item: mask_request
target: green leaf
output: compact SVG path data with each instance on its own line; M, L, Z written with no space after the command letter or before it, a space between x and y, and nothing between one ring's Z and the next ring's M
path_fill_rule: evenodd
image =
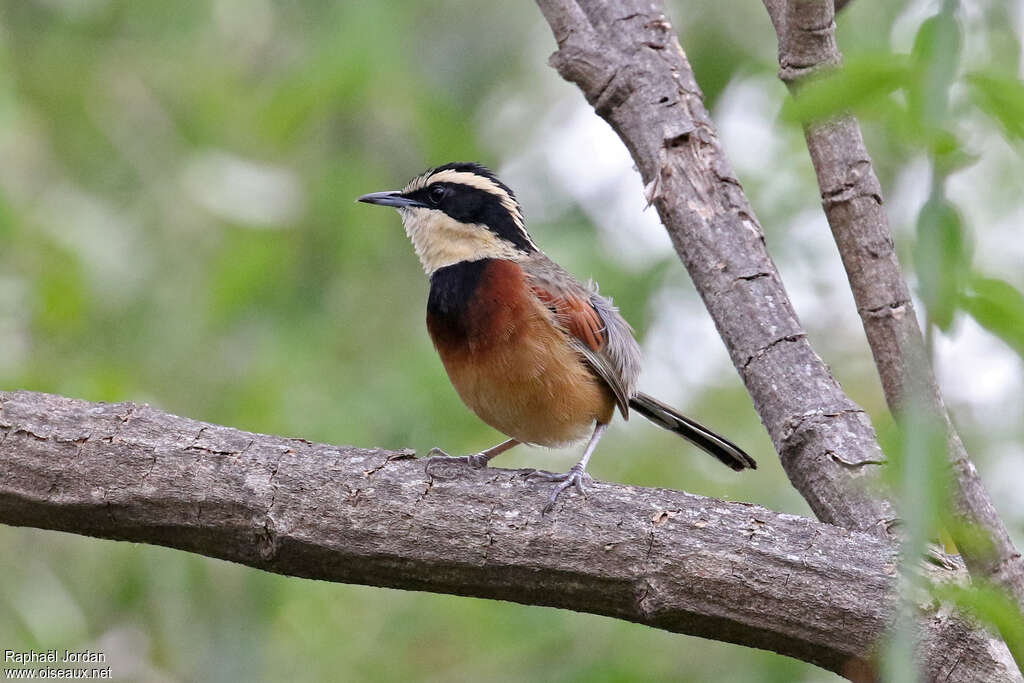
M874 104L906 85L909 72L907 58L891 55L874 55L850 61L843 67L806 82L799 90L795 97L787 102L781 115L788 121L806 123L828 119L849 111L856 111Z
M923 85L941 89L937 92L932 91L932 96L945 98L948 88L955 78L962 48L961 29L953 13L944 11L923 21L916 35L911 57L913 66L923 77Z
M1024 139L1024 83L1014 76L987 72L977 72L968 76L968 80L975 105L1002 126L1008 138L1019 141Z
M980 156L967 150L958 136L951 131L941 128L929 128L921 127L918 133L921 139L922 146L926 148L932 156L937 172L943 177L974 164L979 160Z
M986 329L1002 339L1020 355L1024 357L1024 294L1008 283L1000 279L988 278L975 274L970 279L968 288L962 297L961 304L964 310Z
M949 93L958 69L962 41L960 28L952 11L943 11L923 22L916 35L911 55L906 91L908 112L912 125L927 142L927 147L941 167L951 169L958 165L958 144L950 145L951 134L943 130L949 126Z
M959 213L954 205L944 198L936 199L932 198L923 206L917 222L917 242L914 257L919 283L919 291L932 321L944 331L949 329L966 284L970 262L970 249Z

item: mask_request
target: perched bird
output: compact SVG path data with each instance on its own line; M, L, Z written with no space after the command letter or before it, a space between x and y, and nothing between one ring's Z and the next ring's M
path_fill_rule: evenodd
M426 321L428 330L454 387L465 404L486 423L511 438L493 447L462 459L475 468L485 467L492 458L521 443L560 447L591 436L580 461L564 474L533 473L559 483L553 490L545 510L551 510L560 493L573 485L583 495L586 466L617 407L626 420L631 408L659 426L679 434L736 471L756 467L755 461L736 445L635 388L640 371L640 350L630 327L610 301L591 286L584 285L544 254L526 231L521 208L513 192L488 169L476 163L450 163L422 172L401 190L366 194L357 201L396 208L430 282Z

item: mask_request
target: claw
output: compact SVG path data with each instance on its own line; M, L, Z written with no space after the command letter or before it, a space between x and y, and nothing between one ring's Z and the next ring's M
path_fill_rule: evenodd
M433 470L435 466L451 463L465 464L474 469L482 469L486 467L489 459L484 453L479 453L466 456L450 456L447 452L437 447L433 447L427 454L428 460L425 466L425 473L429 476L435 476Z

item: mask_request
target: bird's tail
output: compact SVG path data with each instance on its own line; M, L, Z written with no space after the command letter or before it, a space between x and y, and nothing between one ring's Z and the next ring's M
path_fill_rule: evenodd
M657 425L683 437L737 472L747 468L756 469L756 463L748 454L731 442L683 415L667 405L648 395L638 392L629 402L630 407Z

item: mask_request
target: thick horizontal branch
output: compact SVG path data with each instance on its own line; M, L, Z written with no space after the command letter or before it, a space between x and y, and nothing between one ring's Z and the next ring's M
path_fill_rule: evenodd
M1014 545L960 439L950 419L932 371L918 319L895 250L880 185L855 116L847 115L804 126L805 137L819 184L824 210L840 253L890 409L899 417L910 396L918 397L946 432L947 450L953 468L957 508L964 518L992 540L981 549L962 543L963 556L972 574L1004 586L1024 608L1024 559ZM796 95L806 78L843 63L836 37L832 4L805 0L764 0L778 37L780 77Z
M50 395L0 392L0 522L173 547L299 577L508 600L606 615L668 630L773 650L840 672L855 670L867 659L892 618L895 602L895 548L881 539L751 505L721 501L665 490L595 483L586 499L566 495L553 515L540 514L549 490L526 481L522 472L496 469L472 470L456 463L435 468L432 478L411 452L318 445L302 440L254 434L178 417L136 404L96 404ZM924 616L925 649L933 670L952 681L1017 681L1004 646L997 640L969 628L945 610L931 610ZM935 569L953 581L959 572Z

